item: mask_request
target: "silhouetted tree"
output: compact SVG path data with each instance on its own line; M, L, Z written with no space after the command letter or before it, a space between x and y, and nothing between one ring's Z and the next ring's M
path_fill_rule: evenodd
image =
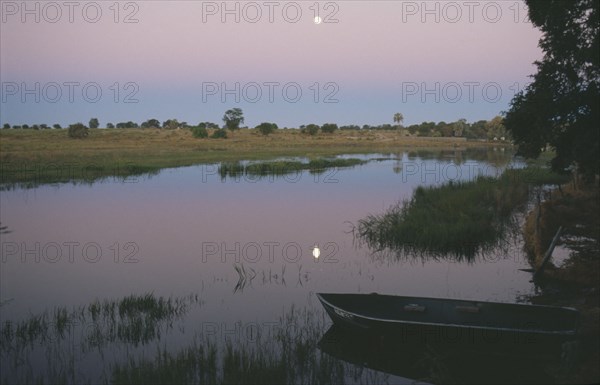
M276 124L274 123L263 122L255 128L258 130L264 135L268 135L273 132L278 128Z
M89 127L87 127L81 123L77 123L75 124L71 124L69 127L68 131L68 135L70 138L81 139L85 138L89 135L88 128Z
M324 133L332 133L338 129L338 128L337 124L331 123L326 123L321 127L321 131Z
M141 124L141 127L144 128L160 128L161 126L161 122L156 119L149 119Z
M309 124L302 128L301 127L301 132L304 133L311 135L316 135L318 132L320 127L318 125L314 124Z
M574 164L580 172L591 178L600 171L599 135L600 119L600 73L599 8L600 0L578 0L570 1L548 0L526 0L531 22L543 32L539 45L544 52L543 60L536 62L537 72L533 77L533 82L514 97L504 119L504 124L519 147L519 153L527 157L536 158L548 144L555 149L556 155L551 162L552 168L557 171L563 171Z
M89 122L89 127L93 129L95 129L99 127L99 122L97 118L91 118Z
M232 131L240 128L240 124L244 122L243 111L239 108L232 108L234 109L227 110L223 116L223 120L225 124L225 128L226 128Z

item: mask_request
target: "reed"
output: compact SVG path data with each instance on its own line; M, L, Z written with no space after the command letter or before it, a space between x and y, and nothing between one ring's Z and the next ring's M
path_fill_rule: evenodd
M292 384L339 384L347 382L380 383L386 379L386 375L360 368L323 353L318 346L323 333L330 325L329 319L321 308L292 306L271 322L269 328L258 328L251 337L209 335L196 332L189 336L189 345L167 347L169 334L179 330L173 323L183 318L192 307L200 305L203 301L195 294L184 297L158 297L152 294L130 295L118 300L97 300L87 305L70 309L58 307L18 322L4 322L0 328L0 361L3 370L0 374L0 383L78 384L84 383L145 384L226 384L230 383L249 384L263 383ZM91 376L82 368L91 361L101 374ZM240 266L237 271L244 277L252 272Z
M262 162L253 162L246 164L239 162L224 162L220 164L218 171L222 179L244 176L259 177L274 176L276 177L299 173L306 169L312 173L320 173L332 168L338 168L351 167L365 163L368 161L355 158L335 158L331 159L325 158L318 158L305 162L289 160L285 160Z
M157 383L236 384L343 384L351 378L365 383L380 383L385 379L385 375L366 371L357 371L353 365L338 360L321 352L317 346L328 321L321 310L292 307L281 316L274 333L259 329L253 339L233 342L227 341L220 347L209 342L195 340L191 346L176 353L164 351L153 360L131 360L123 364L117 364L112 374L111 382L119 384Z
M516 178L510 170L498 178L480 177L468 182L454 182L432 187L417 187L411 199L398 204L381 214L372 214L360 220L356 228L358 238L372 248L378 250L390 249L403 253L416 253L422 256L445 257L452 256L458 259L472 260L477 253L484 252L494 247L503 239L507 229L515 224L512 215L515 208L526 204L528 196L528 185Z

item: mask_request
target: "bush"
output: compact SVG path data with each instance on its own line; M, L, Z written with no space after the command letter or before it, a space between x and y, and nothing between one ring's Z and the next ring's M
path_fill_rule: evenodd
M69 126L68 132L68 136L71 138L80 139L87 137L89 133L88 131L89 129L81 123L77 123Z
M310 124L305 127L301 128L301 132L304 133L311 135L315 135L317 134L320 127L318 125L314 124Z
M197 138L207 138L208 136L208 132L205 127L193 127L191 130L194 137Z
M278 128L276 124L275 123L271 123L266 122L262 123L258 126L255 128L258 129L264 136L268 135L274 131Z
M332 133L338 129L338 128L337 124L331 123L326 123L321 127L321 131L324 133Z
M211 138L216 139L226 139L227 137L227 133L225 129L216 129L211 136Z

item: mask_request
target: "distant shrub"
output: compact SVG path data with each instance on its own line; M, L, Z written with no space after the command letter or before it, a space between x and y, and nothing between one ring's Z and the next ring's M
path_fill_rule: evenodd
M200 122L198 125L198 127L203 127L207 129L219 129L219 125L215 123L209 122Z
M307 134L311 135L315 135L319 132L317 131L321 128L318 125L314 124L310 124L306 126L301 128L301 132Z
M87 137L89 133L88 130L90 129L81 123L77 123L69 126L68 131L68 135L70 138L81 139Z
M226 139L227 137L227 133L225 129L216 129L211 136L211 138L216 139Z
M338 129L338 128L337 124L331 123L326 123L321 127L321 131L324 133L332 133Z
M194 137L197 138L207 138L208 136L208 132L205 127L193 127L191 130Z
M271 123L265 122L263 123L262 123L256 127L264 136L268 135L277 129L278 127L275 123Z

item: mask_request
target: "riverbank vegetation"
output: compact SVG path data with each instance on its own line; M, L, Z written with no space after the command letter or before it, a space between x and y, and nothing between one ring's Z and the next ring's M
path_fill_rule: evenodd
M547 192L544 200L539 202L526 218L524 229L525 248L528 253L531 265L537 269L541 264L543 258L559 226L563 227L563 231L558 239L557 246L542 273L536 279L536 284L540 289L537 295L530 299L533 303L549 305L568 306L575 307L580 311L581 317L579 332L580 338L578 371L563 382L568 383L597 383L600 378L600 369L597 364L600 357L600 284L600 198L598 189L594 186L582 185L570 181L562 186Z
M470 181L454 182L428 187L419 187L415 190L411 199L397 204L382 214L372 214L360 220L356 227L356 236L374 250L390 249L396 252L445 257L449 255L462 259L471 260L479 253L492 249L504 240L510 229L515 230L517 225L513 215L518 207L524 208L529 198L531 185L553 183L564 178L539 166L521 169L509 169L497 178L480 176Z
M498 179L491 177L479 177L473 181L463 182L452 182L440 186L428 187L418 187L410 200L398 204L382 214L372 214L358 222L357 230L359 238L365 241L372 248L377 250L388 249L401 252L440 255L451 254L461 259L465 257L470 260L479 252L493 247L504 232L514 206L526 202L527 190L523 184L511 182L507 175Z
M550 165L560 173L568 171L574 175L572 181L544 194L544 200L539 196L535 209L528 215L524 230L525 247L528 252L532 266L537 269L541 266L547 249L550 259L542 274L536 275L536 283L540 288L540 294L532 299L540 303L573 306L580 310L582 316L580 332L582 345L581 354L583 361L577 373L563 382L568 383L598 383L600 375L597 363L600 356L600 306L599 284L600 278L599 218L600 214L598 189L600 168L600 102L600 53L598 49L600 1L575 0L556 7L557 3L527 0L529 21L542 33L538 44L544 54L542 59L535 62L538 71L532 76L533 81L515 95L505 116L504 123L518 146L518 154L534 159L544 155L547 148L554 150ZM553 255L549 245L557 233L558 246ZM556 254L562 254L562 261L556 261ZM556 232L560 226L563 230L562 234Z
M0 375L1 383L76 384L87 383L124 384L255 384L260 383L293 384L394 383L407 377L434 383L486 383L491 373L505 383L522 383L524 379L550 379L537 357L523 361L523 357L512 352L499 352L495 342L475 353L471 344L458 344L454 338L434 343L392 346L381 341L366 340L334 328L322 308L291 306L270 322L243 321L219 322L203 311L204 300L196 294L180 297L162 297L151 294L141 294L118 299L97 300L87 305L71 308L55 307L40 314L33 314L17 322L5 321L0 326L0 361L3 369ZM506 373L507 362L520 368L514 373ZM560 357L548 357L558 368L562 362ZM199 320L184 320L197 315Z
M585 184L581 185L572 180L544 193L544 199L539 198L535 207L527 216L524 227L524 234L525 248L534 267L539 268L553 238L559 227L563 228L557 244L568 254L567 259L558 263L553 263L552 258L545 266L543 277L546 281L553 280L591 287L597 287L600 279L600 261L598 257L600 253L600 193L596 187Z
M387 123L376 125L365 124L361 126L355 124L341 125L334 123L325 123L321 125L312 123L300 125L297 129L301 133L312 136L319 134L330 134L338 130L347 131L394 131L402 136L461 138L479 140L510 141L510 133L505 129L502 116L496 116L490 120L481 120L470 123L463 118L453 122L426 122L405 126L401 125L405 117L400 113L394 113L393 118L394 125ZM226 111L222 119L224 123L223 128L212 122L201 122L196 125L192 125L177 119L168 119L162 123L157 119L149 119L139 124L132 121L122 122L115 124L106 122L105 129L131 129L135 128L172 130L179 129L188 129L198 133L196 137L206 137L199 134L198 129L207 130L227 129L231 131L249 128L241 126L245 119L243 111L239 108L234 108ZM42 131L54 129L62 130L62 126L58 123L51 126L47 124L33 124L11 125L5 122L3 129ZM264 122L253 128L265 136L279 130L278 124L271 122ZM88 124L90 129L96 129L100 127L100 121L96 118L92 118ZM81 126L87 128L84 124L80 122L69 126Z
M4 321L0 327L0 358L3 370L0 374L0 383L74 384L87 383L142 384L227 384L231 383L246 384L266 383L289 384L319 384L344 383L351 379L356 382L379 383L386 380L386 374L371 371L337 360L318 349L319 341L331 323L321 309L292 307L283 312L279 318L267 323L237 321L232 324L219 323L211 319L209 314L199 323L200 329L187 337L175 348L168 343L177 331L184 333L186 323L183 318L193 310L202 312L203 300L196 294L180 297L160 297L153 294L143 294L117 299L96 300L88 305L73 308L57 307L16 322ZM86 368L91 361L94 367Z
M330 134L306 135L297 130L277 130L266 137L256 130L242 129L227 133L228 139L195 138L192 130L184 129L133 128L129 129L89 129L86 139L70 139L64 130L0 130L0 184L5 185L33 186L45 183L56 183L76 181L92 181L109 176L124 177L156 172L163 168L178 167L206 163L233 162L243 160L266 160L284 157L303 157L311 159L338 155L423 149L429 148L442 149L455 149L486 146L508 146L497 142L472 142L459 138L448 138L404 137L393 131L348 131L338 130ZM207 134L212 135L216 129L208 129Z
M320 173L331 168L337 168L350 167L367 163L367 161L355 158L316 158L306 162L302 161L288 160L260 162L253 162L246 164L239 162L227 162L221 163L218 169L219 175L224 179L228 177L233 178L241 176L263 177L264 176L282 176L292 174L297 174L307 169L311 174Z

